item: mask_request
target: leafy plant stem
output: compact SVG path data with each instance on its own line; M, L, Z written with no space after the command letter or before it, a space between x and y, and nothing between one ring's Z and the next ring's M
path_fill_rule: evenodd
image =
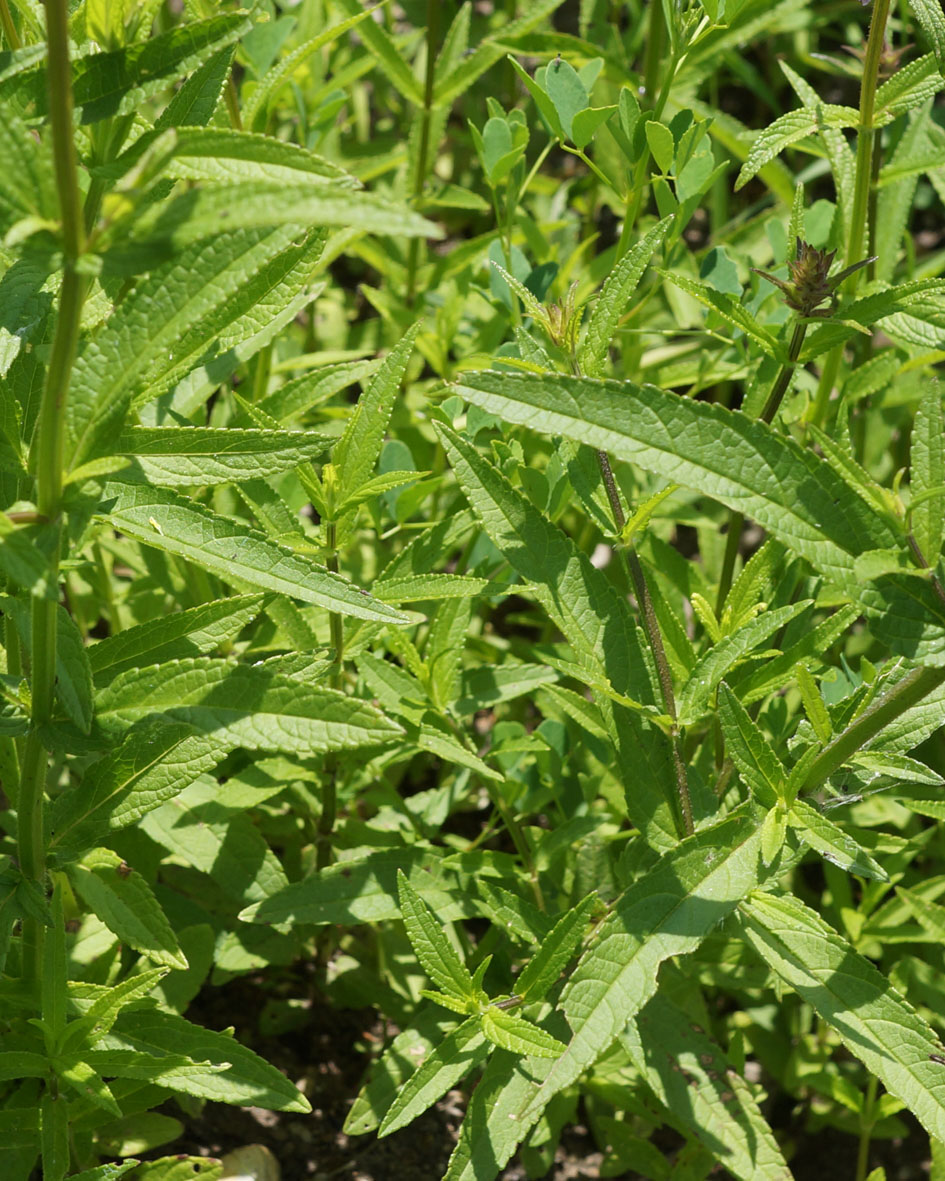
M16 28L13 22L11 13L6 0L0 0L0 26L9 46L12 50L16 50L22 47L22 43Z
M63 480L64 408L77 341L86 283L74 266L84 247L84 227L73 138L67 8L65 0L50 0L47 5L48 75L53 157L62 221L65 267L55 331L34 441L38 512L54 523L60 519ZM53 715L56 669L56 623L57 601L54 590L51 597L33 597L32 606L31 726L24 748L18 803L18 855L23 876L41 886L45 876L44 793L47 757L40 734ZM35 985L41 975L43 930L40 920L31 917L24 920L22 975L28 985ZM59 537L51 549L49 579L52 588L59 584Z
M869 241L872 228L868 221L870 192L873 179L873 153L876 142L876 135L873 125L876 92L885 32L891 0L875 0L873 7L861 83L859 131L857 145L853 203L851 215L850 237L847 248L847 265L851 264L868 252ZM846 285L848 292L854 292L859 281L859 270L848 276Z
M677 790L685 834L690 835L695 831L685 766L682 755L680 734L676 722L677 716L672 676L642 565L632 544L625 549L628 568L640 610L644 628L656 665L665 710L671 719L670 737ZM613 471L606 452L598 450L598 461L618 533L622 533L626 519Z
M908 709L915 705L945 681L945 667L922 667L913 669L889 691L877 699L842 731L826 744L820 754L808 770L798 794L811 792L843 765L852 754L861 749L878 733Z
M609 188L615 189L615 185L593 162L586 154L583 150L562 143L561 146L565 151L580 158L598 180L599 180Z
M761 421L770 424L775 417L790 383L805 338L807 326L805 321L799 319L795 322L786 362L781 367L759 417ZM716 615L720 619L732 582L735 563L740 545L745 516L733 510L730 514L726 545L716 602Z
M420 137L413 188L413 196L416 201L421 197L426 180L430 140L430 134L435 83L436 51L439 33L440 0L427 0L426 68L424 90L424 103L421 113ZM420 247L420 238L412 238L409 247L407 269L407 287L406 298L408 305L412 305L415 299Z
M878 1080L875 1075L870 1075L867 1086L863 1107L860 1114L860 1131L856 1171L856 1181L865 1181L868 1169L869 1150L872 1131L875 1124L875 1113L877 1084Z

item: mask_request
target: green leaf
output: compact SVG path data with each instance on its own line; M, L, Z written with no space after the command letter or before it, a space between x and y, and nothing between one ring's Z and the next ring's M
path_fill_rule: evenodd
M81 861L70 864L67 869L70 882L82 899L118 938L156 963L183 970L188 966L172 928L144 878L124 863L118 855L107 849L99 848L87 853Z
M658 167L663 174L668 174L672 171L675 154L675 144L672 133L669 128L653 119L649 119L644 126L644 130L649 148Z
M888 1091L903 1101L931 1135L945 1140L945 1078L938 1060L944 1049L930 1028L873 964L861 956L816 914L797 899L757 893L738 907L744 933L751 944L777 975L833 1027L849 1051L879 1078Z
M136 111L147 96L165 89L181 76L185 75L222 49L235 43L251 26L248 14L232 13L187 23L137 44L111 52L89 54L72 61L72 91L74 104L85 124ZM19 102L32 119L48 116L48 87L46 66L39 66L0 81L0 100Z
M597 937L579 961L562 994L561 1005L574 1033L566 1051L553 1065L520 1114L524 1125L538 1116L553 1095L568 1087L591 1065L620 1032L626 1021L654 995L659 966L665 959L694 950L713 927L734 910L738 902L758 883L760 829L743 811L682 841L625 892L598 930Z
M472 1000L476 994L472 976L450 943L438 920L412 887L403 871L398 870L397 881L401 914L412 946L418 960L429 978L443 990L461 1000Z
M294 227L237 231L205 241L169 260L138 283L96 335L85 345L75 363L65 414L72 468L100 454L101 444L117 433L130 404L139 406L166 393L187 378L186 397L175 406L179 413L191 414L217 384L227 379L238 364L279 331L288 312L290 320L309 298L308 284L325 242L319 234L300 235Z
M341 500L355 495L371 474L380 454L391 413L420 327L419 320L404 335L393 350L384 359L380 368L369 382L332 453L332 461L338 473L339 493Z
M233 47L225 47L212 55L184 81L155 121L155 129L160 130L170 127L185 127L204 126L210 122L226 80L232 62L234 51Z
M443 235L440 228L406 206L372 193L354 191L346 185L317 185L253 180L231 184L216 184L180 193L167 202L147 207L134 220L130 243L137 246L163 244L166 249L177 251L220 232L225 224L228 238L232 232L280 226L292 230L297 237L310 227L351 227L364 232L437 239Z
M419 82L401 55L394 42L382 26L369 19L359 28L359 37L368 49L389 81L415 107L423 107L424 95ZM360 0L338 0L338 5L352 17L364 15Z
M711 405L645 386L560 376L486 372L466 375L456 391L467 400L511 422L579 440L709 496L750 517L834 580L853 584L853 556L866 550L896 544L890 526L827 464L764 424ZM728 458L734 454L751 454L752 460L734 469Z
M199 1178L203 1181L221 1181L223 1173L221 1161L206 1158L181 1155L174 1155L138 1165L139 1181L189 1181L193 1178ZM105 1178L113 1174L104 1174Z
M115 1181L140 1164L137 1160L132 1159L119 1164L106 1164L72 1175L70 1181ZM155 1181L153 1174L146 1174L151 1181Z
M688 1133L705 1144L727 1171L740 1181L791 1181L791 1175L777 1141L747 1083L727 1063L717 1044L690 1020L689 1016L661 992L656 995L629 1021L620 1041L630 1054L637 1069L664 1106L684 1125Z
M71 615L59 604L56 615L57 642L56 653L56 694L71 721L86 734L90 731L93 711L92 696L92 676L87 650L77 626Z
M480 854L460 855L445 860L441 850L419 847L403 847L376 851L350 858L297 882L261 903L245 908L238 917L245 922L281 924L285 922L319 925L334 923L347 925L368 922L381 922L402 917L397 900L397 870L402 870L415 890L432 908L442 923L478 913L479 904L472 895L471 880L477 874L499 875L490 872L489 862Z
M441 1042L402 1086L380 1125L377 1135L384 1137L410 1123L464 1077L485 1060L490 1048L489 1044L481 1031L479 1017L471 1017L445 1037Z
M490 585L488 579L456 574L426 574L400 578L384 579L374 584L372 589L375 597L385 602L400 604L410 602L441 600L455 602L468 600L480 594Z
M563 915L548 934L542 938L539 950L515 980L515 992L525 1002L543 999L558 979L584 937L589 919L599 902L597 895L593 892Z
M542 71L542 82L536 84L541 85L555 107L561 127L568 139L572 139L572 121L575 115L588 106L589 98L588 93L578 74L570 64L559 56Z
M484 1034L494 1045L526 1057L557 1058L566 1048L562 1043L539 1027L513 1013L492 1006L481 1013L481 1027Z
M735 184L736 191L742 187L764 166L786 148L824 128L842 129L858 126L860 113L854 108L819 104L785 113L757 134Z
M724 637L715 644L698 660L680 694L677 704L680 723L684 725L691 724L703 715L718 684L727 673L758 646L809 608L814 600L803 600L787 606L763 612L746 622L732 634Z
M123 1012L112 1031L104 1041L110 1047L102 1053L126 1050L151 1055L159 1064L162 1058L176 1058L183 1046L193 1059L211 1064L204 1074L193 1072L169 1085L188 1094L216 1101L246 1106L256 1105L279 1111L307 1113L312 1109L307 1100L281 1072L227 1034L204 1029L176 1015L155 1009L137 1009ZM99 1054L95 1050L87 1056L95 1066Z
M493 1052L470 1099L457 1143L443 1181L484 1181L495 1176L509 1161L534 1120L524 1125L520 1113L535 1088L553 1066L550 1059L524 1060L505 1051L498 1050Z
M127 977L119 984L104 991L80 1018L70 1023L60 1046L61 1053L83 1048L85 1044L91 1045L109 1032L125 1006L140 998L146 997L169 972L170 968L162 967Z
M97 722L111 734L150 717L162 717L191 726L199 732L214 736L218 743L230 743L251 749L311 756L328 751L386 744L401 734L402 729L367 702L297 676L289 675L265 662L249 665L199 656L121 673L97 697Z
M802 800L795 800L788 817L788 823L797 830L802 840L828 861L849 873L879 881L889 881L889 876L873 857L841 829L815 808Z
M593 377L601 376L606 368L610 346L616 335L620 319L626 310L628 301L636 289L653 253L661 243L672 222L668 217L652 228L626 253L606 279L589 317L585 336L581 351L581 365L585 373Z
M179 427L133 427L121 435L114 449L116 454L128 456L134 466L122 473L123 480L138 480L160 486L200 486L264 478L289 470L326 452L333 442L330 438L313 432L223 428ZM79 478L81 469L73 474L73 479Z
M105 486L105 500L113 499L108 518L116 529L139 541L188 560L242 589L249 587L276 592L345 615L388 623L406 623L408 617L348 582L235 520L216 515L201 505L167 490L118 483Z
M561 140L567 139L567 134L562 126L555 104L542 86L525 71L511 55L508 60L524 84L534 100L539 111L556 139Z
M945 419L940 392L933 390L922 399L916 412L911 439L911 471L910 490L913 501L922 496L911 512L912 530L920 550L928 563L934 567L941 552L945 514ZM940 489L939 493L932 495L932 489Z
M126 629L103 639L87 649L93 676L99 687L124 670L184 657L211 654L232 640L259 614L267 598L262 593L222 599L159 617Z
M348 19L323 29L277 61L268 71L242 107L243 124L251 128L264 129L270 107L283 89L311 55L366 19L370 25L372 14L378 9L374 7L355 12ZM372 29L363 34L366 42L371 45Z
M728 685L723 682L719 686L718 701L719 719L726 745L726 751L746 783L762 804L770 808L783 799L788 776L785 768L760 729Z
M929 42L935 56L939 71L945 75L945 16L942 11L941 5L935 0L909 0L909 7L913 15Z
M770 357L778 357L781 351L778 343L769 331L759 323L743 304L730 295L724 294L679 272L659 272L668 280L698 300L734 327L738 329L751 339Z
M13 1051L0 1051L0 1078L4 1081L30 1077L42 1078L48 1076L50 1069L50 1062L44 1055L26 1051L11 1050Z
M0 570L17 585L29 591L31 595L41 598L52 599L56 597L55 583L50 578L50 566L46 556L55 534L48 525L15 525L5 513L0 512Z

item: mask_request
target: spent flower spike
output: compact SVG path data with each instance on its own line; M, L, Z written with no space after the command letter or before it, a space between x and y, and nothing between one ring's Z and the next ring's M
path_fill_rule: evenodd
M804 317L825 317L831 315L831 309L817 310L825 300L832 299L837 288L846 277L875 260L875 256L861 260L845 268L832 277L827 277L837 251L821 251L798 238L796 258L787 263L791 279L785 281L757 268L751 268L758 274L779 288L784 294L787 305Z

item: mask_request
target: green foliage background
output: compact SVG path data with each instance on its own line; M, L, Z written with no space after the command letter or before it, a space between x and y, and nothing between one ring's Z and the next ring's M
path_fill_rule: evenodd
M219 1162L172 1155L186 1122L209 1101L305 1113L309 1099L250 1046L184 1016L194 999L251 972L266 984L304 960L316 966L308 1002L377 1011L391 1027L344 1126L349 1135L392 1134L462 1085L468 1109L443 1181L491 1181L517 1153L529 1177L548 1175L564 1128L582 1119L603 1153L602 1175L785 1181L802 1136L827 1128L850 1137L850 1178L865 1181L877 1143L927 1135L933 1177L945 1176L943 741L945 714L945 420L936 370L945 356L945 18L934 0L829 5L763 0L378 4L324 0L243 9L196 0L0 0L0 566L4 661L0 681L0 1173L8 1179L221 1177Z

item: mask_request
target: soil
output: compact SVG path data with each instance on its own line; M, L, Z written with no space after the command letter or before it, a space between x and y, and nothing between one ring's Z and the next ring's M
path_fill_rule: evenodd
M309 1115L296 1115L207 1103L198 1117L188 1120L184 1137L150 1155L159 1156L172 1152L215 1157L251 1143L267 1146L281 1166L282 1181L441 1181L462 1120L465 1102L462 1092L454 1090L407 1128L380 1141L373 1135L353 1138L341 1131L345 1117L362 1083L366 1063L365 1046L383 1041L384 1031L373 1010L341 1010L315 1002L310 1007L306 1026L278 1037L260 1036L256 1019L266 997L263 983L245 977L222 987L206 987L187 1012L188 1018L214 1029L233 1023L235 1013L243 1016L243 1026L237 1025L237 1036L278 1067L303 1090L313 1107ZM789 1163L795 1181L854 1181L857 1150L856 1138L829 1130L810 1135L785 1103L785 1126L775 1127L780 1140L795 1147ZM870 1167L885 1166L887 1181L924 1181L930 1170L928 1137L905 1111L899 1116L911 1129L906 1138L872 1144ZM602 1155L587 1129L579 1124L565 1133L548 1181L600 1178ZM526 1181L527 1173L515 1158L502 1175L501 1181ZM638 1181L639 1173L626 1172L616 1181ZM170 1100L166 1111L181 1119L180 1109ZM720 1168L714 1175L722 1181L730 1176Z

